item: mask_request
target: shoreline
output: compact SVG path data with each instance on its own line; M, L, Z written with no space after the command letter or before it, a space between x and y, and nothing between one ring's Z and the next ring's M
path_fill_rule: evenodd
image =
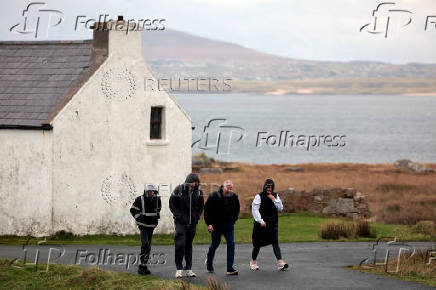
M368 92L362 93L355 93L351 92L347 93L343 92L336 93L330 92L318 92L304 93L292 92L280 90L270 91L266 92L258 91L240 91L218 92L198 92L188 91L184 92L178 91L176 92L172 91L168 91L173 95L192 95L190 94L199 95L212 95L214 96L234 94L243 95L247 95L252 94L268 96L323 96L394 96L392 95L401 96L436 96L436 92L429 92L395 93L397 92L389 93L372 93Z
M396 169L394 166L395 161L393 162L367 163L355 162L315 162L293 163L270 163L266 164L235 161L230 161L216 160L212 163L215 165L233 165L237 164L243 166L277 166L281 167L286 166L332 166L336 165L337 166L341 165L341 166L345 165L354 166L390 166ZM424 162L414 161L424 165L428 166L432 168L436 168L436 162Z

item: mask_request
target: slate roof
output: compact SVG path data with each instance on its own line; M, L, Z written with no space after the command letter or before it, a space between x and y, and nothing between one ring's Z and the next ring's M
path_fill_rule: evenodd
M85 41L55 42L0 42L0 128L15 128L28 129L47 128L47 120L63 101L66 95L79 85L80 79L87 71L91 65L92 40Z

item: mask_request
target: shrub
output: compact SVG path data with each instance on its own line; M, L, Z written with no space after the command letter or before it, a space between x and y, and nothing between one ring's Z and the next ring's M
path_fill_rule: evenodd
M207 288L213 290L228 290L230 289L228 285L225 283L220 282L216 277L211 276L207 278L207 282L208 286Z
M354 235L357 237L375 237L376 235L375 230L370 227L370 223L368 221L362 220L358 220L360 221L355 222L353 226L354 226Z
M415 229L419 232L427 235L432 236L436 235L435 225L433 221L420 221L415 225Z
M57 231L54 235L52 235L48 238L51 240L70 240L74 238L74 235L70 232L68 232L64 230L59 230L61 231Z
M339 222L330 222L325 224L321 226L321 230L320 235L322 239L331 239L336 240L342 237L345 238L370 237L375 237L376 233L374 229L371 228L369 222L362 220L353 223Z
M341 223L335 222L332 222L322 225L321 230L321 238L324 239L338 239L341 237L348 238L353 236L353 224L347 224L343 222Z

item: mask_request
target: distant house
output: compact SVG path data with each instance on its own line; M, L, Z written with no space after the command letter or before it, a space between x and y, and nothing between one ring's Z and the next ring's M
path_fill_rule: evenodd
M170 94L164 91L145 89L144 81L155 77L143 57L141 45L141 31L129 31L101 29L95 30L92 41L23 42L0 42L0 235L8 234L41 236L64 230L77 234L113 233L126 234L136 233L136 226L128 210L135 196L142 194L145 182L159 184L162 197L162 217L157 232L168 233L173 230L172 217L168 208L168 198L173 187L182 182L191 169L191 151L192 133L191 120Z

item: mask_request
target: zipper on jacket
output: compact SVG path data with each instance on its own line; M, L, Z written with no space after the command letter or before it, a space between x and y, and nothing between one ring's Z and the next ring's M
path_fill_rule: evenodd
M189 226L191 224L192 212L192 192L190 192L189 196L190 194L190 213Z

